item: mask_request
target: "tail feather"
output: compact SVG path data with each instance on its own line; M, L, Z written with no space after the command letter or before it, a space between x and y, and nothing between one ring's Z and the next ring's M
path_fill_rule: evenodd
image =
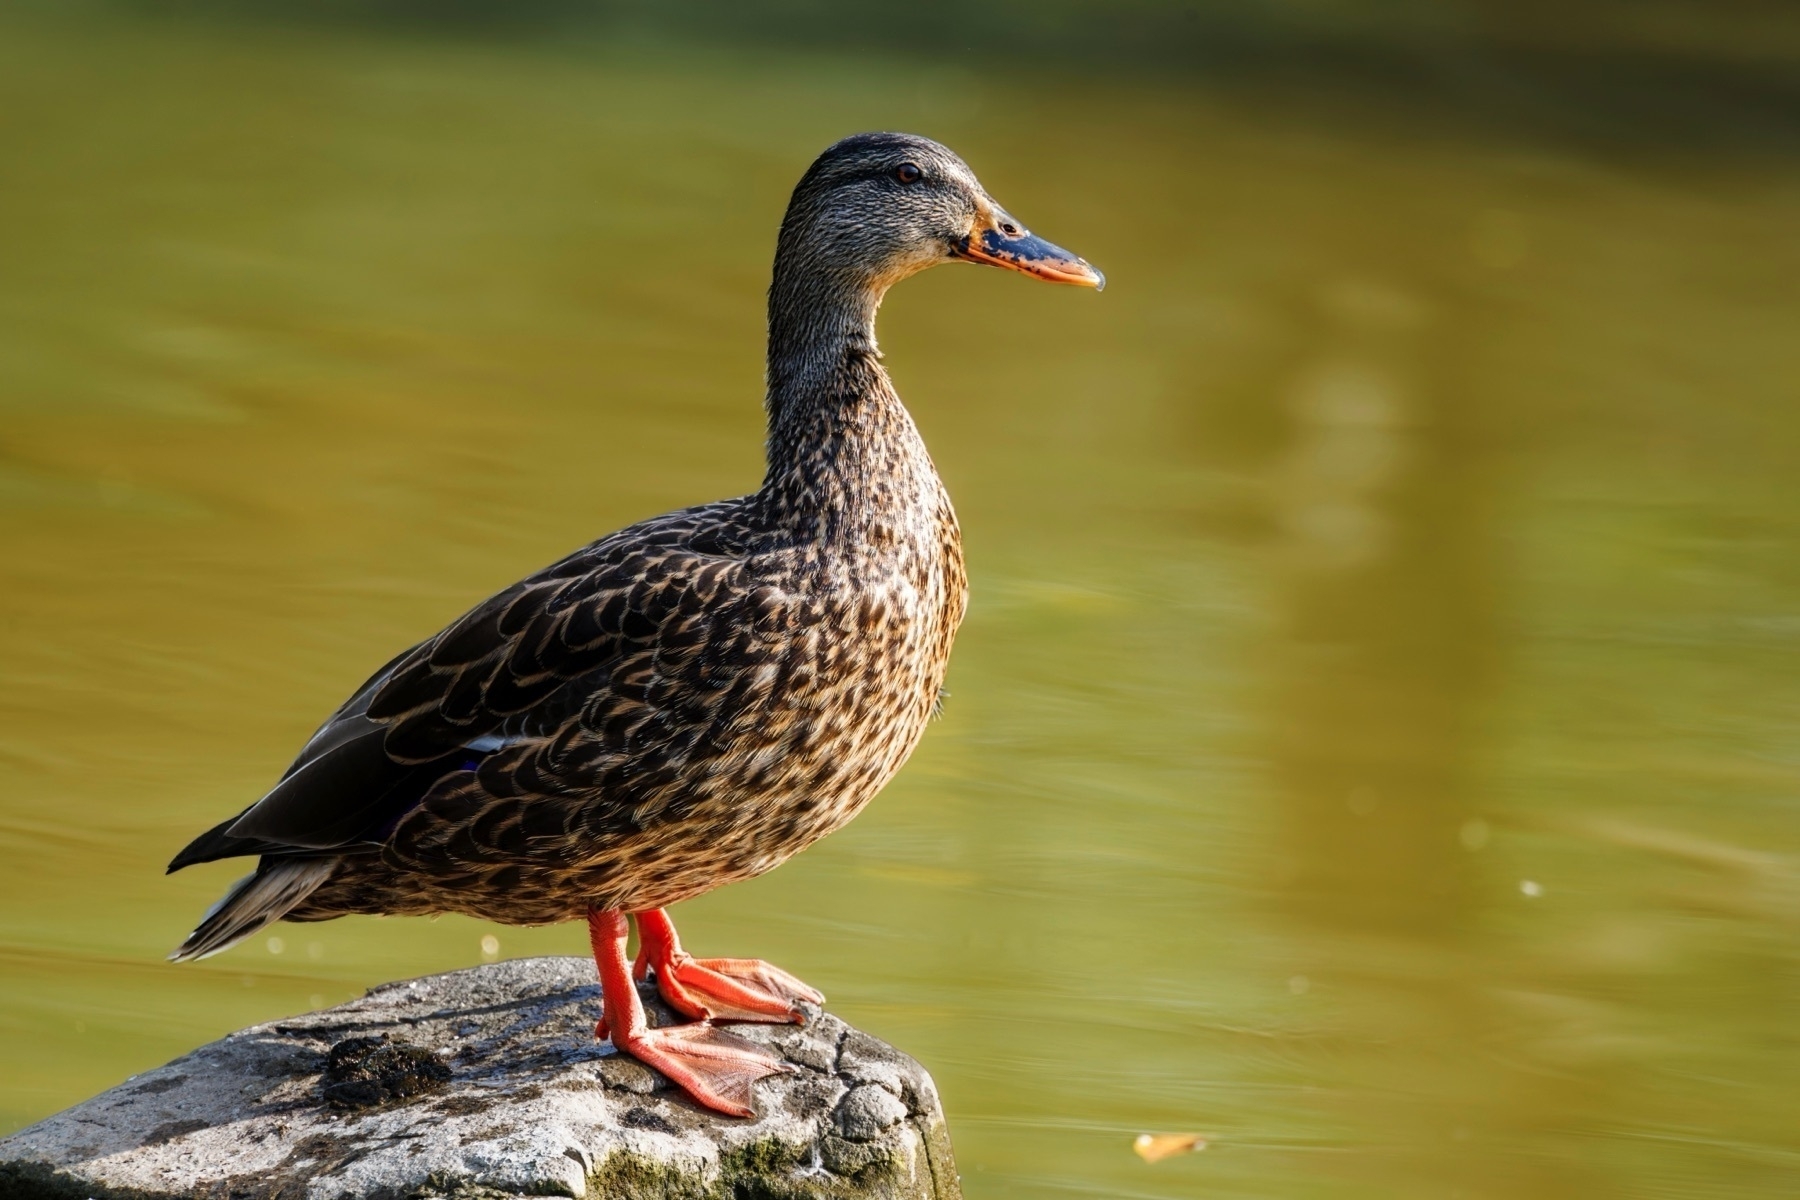
M256 872L238 881L204 916L199 925L169 957L172 962L196 961L221 952L287 914L328 879L339 860L334 857L278 858L264 857Z

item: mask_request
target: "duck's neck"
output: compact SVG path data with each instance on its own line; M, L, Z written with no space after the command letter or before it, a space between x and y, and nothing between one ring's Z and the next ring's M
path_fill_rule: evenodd
M869 286L835 276L783 270L779 262L770 294L767 402L769 415L768 468L760 497L771 517L809 537L854 539L860 543L885 540L897 516L937 496L937 479L921 439L881 364L873 325L886 287Z

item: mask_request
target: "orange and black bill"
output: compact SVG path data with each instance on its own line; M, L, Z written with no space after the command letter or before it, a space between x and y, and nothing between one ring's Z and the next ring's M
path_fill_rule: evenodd
M1048 281L1104 289L1105 276L1081 258L1032 234L1023 232L1009 237L999 229L979 230L965 238L953 248L954 256L965 260L1012 269Z

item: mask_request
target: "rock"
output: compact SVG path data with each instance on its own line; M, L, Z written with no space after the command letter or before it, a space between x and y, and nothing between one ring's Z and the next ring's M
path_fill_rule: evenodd
M875 1141L887 1130L908 1115L907 1107L891 1093L877 1085L863 1084L851 1089L839 1102L835 1111L836 1124L842 1136L858 1141Z
M592 963L576 957L508 961L376 988L362 999L329 1010L242 1030L0 1141L0 1195L10 1200L483 1200L545 1195L618 1200L710 1200L753 1195L778 1200L960 1200L948 1136L934 1084L918 1063L825 1013L801 1027L733 1024L732 1031L776 1050L801 1069L757 1084L758 1118L738 1120L702 1111L655 1073L592 1038L600 1000ZM648 986L642 990L654 1024L672 1022Z

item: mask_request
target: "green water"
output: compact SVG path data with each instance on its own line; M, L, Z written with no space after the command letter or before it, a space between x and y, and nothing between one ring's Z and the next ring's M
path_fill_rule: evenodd
M241 1025L343 1000L374 983L510 955L581 952L582 931L371 919L292 927L190 968L161 961L238 868L159 873L186 838L262 792L320 717L382 660L517 576L631 519L752 488L760 477L761 290L785 193L816 149L856 128L907 127L951 142L1020 217L1108 271L1102 297L959 266L904 284L883 313L884 348L962 512L974 593L941 720L898 780L855 825L772 875L682 906L683 934L698 952L766 956L826 990L834 1011L915 1053L938 1077L971 1197L1789 1197L1800 1187L1800 337L1800 158L1524 134L1393 96L801 53L411 38L260 27L8 22L0 30L0 1131L13 1129ZM1205 1152L1149 1166L1129 1149L1140 1131L1204 1132Z

